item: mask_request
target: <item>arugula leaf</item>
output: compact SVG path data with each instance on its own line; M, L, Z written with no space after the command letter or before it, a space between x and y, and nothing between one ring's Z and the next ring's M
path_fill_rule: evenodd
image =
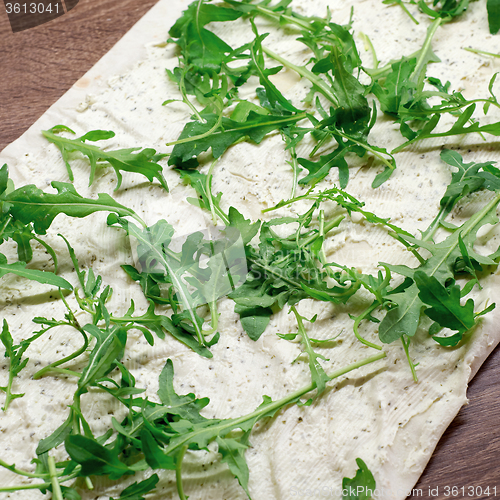
M85 198L79 195L72 184L53 181L51 185L57 190L56 194L43 192L34 185L26 185L10 193L3 198L10 206L10 213L24 224L34 223L34 228L37 234L45 234L55 217L62 213L72 217L85 217L97 211L113 212L123 217L128 215L143 224L142 220L130 209L116 202L113 198L106 194L99 194L97 200Z
M158 474L154 474L150 477L140 482L139 483L135 482L126 488L122 491L118 500L122 499L125 500L144 500L144 495L152 491L156 486L159 480ZM110 500L114 500L111 496Z
M75 415L73 409L70 409L70 412L67 418L51 435L46 438L40 440L36 449L37 456L40 456L46 453L60 444L69 436L73 429L73 424Z
M391 154L395 154L418 140L439 137L444 137L456 135L462 135L472 133L487 133L494 136L500 136L500 122L496 122L484 125L480 125L478 121L470 121L476 107L476 103L471 103L464 111L453 125L448 130L441 132L432 132L437 126L440 119L440 114L434 114L424 127L417 132L404 143L392 150ZM470 122L469 126L465 125Z
M370 119L370 109L366 97L364 96L365 88L355 77L346 70L342 54L338 49L333 47L331 55L334 71L334 80L332 88L336 95L338 100L338 107L335 114L336 118L336 126L342 129L348 134L355 132L366 127Z
M104 151L98 147L87 143L88 140L92 142L109 139L116 135L111 131L95 130L91 131L76 139L70 139L57 135L56 132L64 131L76 134L66 126L58 125L42 133L47 140L59 148L66 165L70 181L74 180L70 164L70 153L77 151L82 153L89 158L91 167L89 186L93 183L98 162L108 162L113 168L117 176L117 185L115 191L120 188L122 181L121 171L133 172L143 174L151 183L155 177L167 192L168 187L162 173L163 168L157 162L166 156L166 154L156 154L156 150L149 148L134 148L120 149L112 151Z
M415 273L421 271L430 278L434 277L443 287L448 280L454 278L454 267L457 260L462 258L462 251L460 247L460 239L462 239L469 255L480 264L495 265L495 261L488 257L481 256L474 252L473 247L477 232L484 224L497 222L496 213L496 207L500 201L500 194L497 194L489 203L443 241L437 244L405 236L401 237L409 243L424 248L431 253L431 257L423 262L418 268L410 268L406 266L397 266L385 264L388 269L412 279L413 283L403 291L390 294L386 297L393 305L382 321L379 328L379 336L382 342L391 343L405 334L411 337L415 334L419 323L421 310L424 306L419 294L419 289L415 281Z
M417 59L403 57L402 59L391 64L391 71L386 75L383 85L379 79L373 82L371 90L378 99L381 105L381 110L385 113L396 117L400 114L401 107L408 103L411 98L412 91L416 88L416 84L409 79L416 67Z
M500 0L487 0L487 8L489 29L491 34L497 34L500 29Z
M93 385L115 367L115 361L121 358L125 347L127 335L126 330L117 325L110 330L103 331L95 325L90 323L83 327L84 331L91 335L96 339L96 343L90 354L88 363L82 372L78 385L76 396L86 393L89 385Z
M310 171L310 175L306 178L308 183L314 184L325 177L329 169L334 166L338 167L341 186L345 187L348 181L349 171L344 157L346 153L352 152L362 157L367 153L371 153L385 165L384 171L376 176L372 184L373 189L378 187L389 178L396 167L394 157L384 149L368 143L368 135L376 120L376 107L373 108L373 113L369 122L370 114L370 107L366 115L354 114L356 110L347 111L331 108L329 116L325 114L325 118L319 122L311 116L307 117L316 125L313 134L317 133L317 137L322 137L310 156L314 154L319 145L322 145L327 138L334 138L337 144L337 149L327 156L320 158L319 165L315 165L311 162L299 158L299 163L304 166ZM351 122L347 117L357 117L356 122ZM306 179L301 179L298 183L304 183ZM347 132L342 131L341 127L346 128Z
M0 278L9 273L15 274L22 277L44 284L55 286L64 289L69 290L73 289L72 285L66 280L50 272L33 269L26 269L26 263L22 262L16 262L8 264L6 256L0 253Z
M500 189L500 171L493 166L494 162L477 163L473 162L465 164L460 154L455 151L445 149L441 152L440 156L443 161L458 170L452 172L452 176L450 184L448 185L445 193L440 201L441 208L438 214L430 225L422 234L423 239L431 239L440 224L460 199L469 194L483 188L493 191ZM480 168L484 171L479 172Z
M317 353L312 349L311 342L303 323L303 319L306 319L300 315L293 305L291 309L295 316L297 321L300 337L301 335L301 342L308 357L312 381L317 389L317 395L321 394L326 389L326 383L330 380L317 358L324 359L324 356Z
M298 158L298 163L309 171L309 174L299 180L299 185L309 185L313 187L327 176L329 172L332 168L338 168L339 182L340 187L344 188L347 186L349 178L349 166L344 156L349 152L350 148L344 144L344 143L341 139L336 150L326 155L320 156L319 160L316 162L303 158Z
M201 416L200 412L209 402L208 398L197 399L192 393L181 396L176 394L173 383L174 373L173 363L169 358L165 364L159 377L159 384L158 395L161 401L168 409L170 414L178 416L182 419L189 420L193 422L203 422L207 420Z
M218 445L218 451L222 456L221 463L226 463L232 474L237 478L239 483L247 495L250 500L251 496L248 488L249 474L249 469L244 455L250 444L248 440L251 431L246 431L242 437L238 439L226 437L226 438L217 437L216 441Z
M218 116L211 114L204 115L206 122L202 123L197 121L186 124L168 160L168 165L175 165L180 168L190 167L198 164L196 157L203 152L211 149L214 158L218 158L232 145L245 136L258 145L268 133L280 129L305 118L305 113L290 116L274 115L263 115L250 110L246 120L242 122L223 117L220 125L209 135L205 134L217 124Z
M6 399L2 409L5 413L13 400L24 396L24 394L17 394L12 392L12 387L14 379L26 365L30 359L28 358L22 359L23 354L29 346L29 342L22 342L20 345L14 346L12 337L6 320L4 318L2 332L0 335L0 340L5 348L5 357L10 359L9 372L9 376L7 386L0 386L0 389L6 393Z
M370 500L376 487L376 483L372 473L368 468L364 461L357 457L356 462L358 469L356 475L352 478L343 477L342 484L343 495L342 500Z
M218 193L216 197L212 195L208 176L196 170L178 170L182 180L193 187L196 191L198 198L191 198L189 196L186 200L192 204L208 211L214 210L216 215L226 224L228 223L228 217L221 209L220 204L222 193Z
M141 448L145 456L145 460L152 469L176 470L176 465L175 460L171 457L165 455L162 449L148 430L142 429L140 434Z
M233 21L241 17L242 13L232 9L208 4L201 0L196 0L190 4L183 14L175 23L170 30L171 41L175 43L180 47L186 66L190 66L200 72L214 72L219 73L226 54L232 51L231 47L219 37L204 27L209 22Z
M164 219L143 230L126 220L112 215L108 219L109 224L118 224L139 242L138 255L142 270L141 274L130 265L124 268L132 278L139 281L147 297L156 302L171 304L174 313L171 318L163 317L152 318L152 309L148 319L159 320L161 325L177 338L204 356L213 356L205 349L218 340L217 334L208 342L205 337L215 332L217 328L218 315L216 311L217 300L236 287L246 272L243 245L239 231L228 229L221 233L221 237L204 240L201 232L193 233L187 237L180 252L176 253L169 248L174 232L172 227ZM204 319L197 314L196 307L208 303L212 317L212 330L203 330ZM162 299L159 283L167 284L169 288L166 297ZM207 258L206 266L200 267L201 258ZM198 345L195 349L196 338ZM182 310L178 311L180 305Z
M274 84L269 80L268 75L276 73L276 68L266 71L262 47L262 41L269 35L268 33L263 35L257 36L250 49L251 57L255 71L259 78L260 83L264 87L267 98L271 107L274 108L278 105L283 109L289 112L296 113L301 112L296 108L287 100L284 97Z
M469 298L464 306L460 305L461 294L459 285L451 285L445 288L434 276L429 277L421 271L416 271L414 275L415 282L419 289L419 298L427 305L432 307L425 309L425 314L443 327L458 331L462 335L469 330L475 325L474 306L474 301Z
M33 252L31 246L31 241L34 240L43 246L53 259L56 272L58 262L57 257L53 249L45 242L35 235L33 227L31 223L24 223L17 219L11 212L12 205L5 200L7 195L14 191L14 184L8 177L8 168L6 163L0 170L0 244L9 239L15 241L17 245L18 260L27 263L32 260Z
M469 0L433 0L433 6L438 8L434 9L430 8L424 0L419 0L418 3L419 8L426 14L432 18L440 18L449 19L462 15L467 9L469 4Z
M106 475L112 480L120 479L123 475L130 475L135 473L126 464L119 459L116 451L107 448L101 445L94 440L81 435L70 435L64 441L66 450L73 461L81 465L81 475L85 476L94 475Z
M8 168L7 164L4 164L0 169L0 195L1 195L7 190L8 186L8 180L9 182L8 175Z

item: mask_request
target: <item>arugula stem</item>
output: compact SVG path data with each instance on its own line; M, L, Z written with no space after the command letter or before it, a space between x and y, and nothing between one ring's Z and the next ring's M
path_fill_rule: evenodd
M47 473L32 473L15 468L15 465L10 465L0 459L0 467L3 467L19 475L20 475L32 478L41 478L49 476L49 474Z
M418 383L418 378L416 372L415 366L409 355L409 347L411 340L404 335L402 335L401 339L407 359L412 373L413 378L416 383Z
M10 218L6 218L3 224L4 225L0 227L0 239L1 239L4 232L7 227L12 219Z
M439 212L431 223L428 227L422 234L422 241L428 241L432 239L436 231L441 223L450 212L456 200L451 198L446 205L441 207Z
M332 229L339 226L341 222L345 219L345 216L341 215L335 218L324 225L322 229L324 234L321 234L321 231L317 232L317 233L310 236L303 241L301 245L302 247L306 246L315 241L318 237L327 235Z
M188 500L184 493L182 479L182 463L186 452L189 446L185 445L181 449L178 455L176 467L176 481L177 489L179 496L180 500Z
M348 140L353 142L378 158L389 168L394 171L396 167L382 155L367 144L364 143L355 139L351 136L345 134L338 130L336 130L335 133Z
M203 38L201 33L200 24L200 13L202 5L204 1L205 0L199 0L197 5L196 7L195 22L196 28L199 39L200 40L202 41L202 45L203 55L202 59L204 59L205 51L206 48L204 43L203 42Z
M84 338L84 344L78 350L71 354L61 359L50 364L38 371L33 375L33 379L36 380L42 377L45 373L49 371L53 371L66 374L73 375L80 377L81 373L76 372L66 369L61 369L56 367L73 359L79 356L85 352L89 344L89 341L87 336L83 330L77 330L82 334Z
M26 485L25 484L21 485L17 485L5 487L0 487L0 492L11 492L20 490L41 489L41 488L45 489L50 486L51 486L51 482L46 482L44 483L37 483Z
M67 369L61 368L57 368L52 365L48 365L48 366L41 370L36 373L32 378L36 380L40 378L48 371L50 371L56 373L78 377L81 377L81 373ZM67 360L61 360L61 362L65 362Z
M214 301L208 304L210 310L211 316L211 328L208 330L202 330L204 336L208 336L212 334L217 330L218 326L218 321L219 315L217 311L217 303L218 302Z
M308 336L302 320L302 316L298 312L294 304L290 308L294 314L297 322L302 344L304 345L304 348L310 359L310 353L313 351L312 348L309 336Z
M91 477L85 476L85 481L87 489L92 490L94 489L94 486L90 478Z
M330 266L327 266L327 260L326 255L324 249L324 245L322 244L320 249L319 254L320 261L323 267L332 279L334 274ZM317 236L324 238L325 234L324 219L324 210L320 210L319 217L319 235Z
M283 14L278 13L260 6L261 5L256 5L256 10L264 16L267 16L278 20L286 20L290 24L294 24L301 28L303 28L309 31L313 31L311 25L307 22L294 17Z
M42 483L38 483L18 485L4 487L0 487L0 492L10 492L20 490L41 489L45 489L53 485L51 482L46 482ZM78 465L75 471L69 475L65 477L64 476L58 477L58 482L60 483L69 481L76 478L80 472L82 466Z
M356 318L353 326L353 330L356 337L360 342L367 346L378 350L382 350L382 346L373 343L363 338L359 333L358 328L361 321L365 319L368 315L380 305L378 302L376 302L373 304L360 315Z
M214 133L221 125L223 116L222 111L223 104L219 109L219 113L216 121L214 125L207 131L202 134L194 136L187 137L183 139L179 139L179 140L166 143L167 146L171 146L200 140Z
M500 58L500 54L497 54L489 52L471 48L463 47L463 51L464 50L477 54L489 56L493 57Z
M217 303L218 302L214 301L209 304L209 306L211 314L211 319L212 331L214 332L217 330L218 326L218 321L219 315L217 311Z
M328 86L326 82L322 79L303 66L298 66L292 63L266 47L262 47L264 53L273 59L279 62L288 68L294 71L303 77L312 82L323 95L338 107L339 105L338 99Z
M210 193L210 196L208 196L209 201L210 211L212 215L212 221L215 227L217 224L217 217L213 201L213 197L211 195L211 191L213 171L216 163L217 163L218 159L215 159L212 163L207 174L206 185L207 194L208 193Z
M179 89L181 93L182 97L182 101L188 106L196 117L198 121L202 123L206 123L206 120L203 119L196 108L191 102L187 96L187 94L184 81L185 77L185 74L188 68L185 68L185 69L179 80Z
M325 143L331 139L331 135L330 137L328 133L324 133L326 134L322 137L311 151L309 154L310 159L311 158L315 156L317 152Z
M59 290L60 296L65 306L68 311L68 314L71 325L75 328L79 330L81 330L81 328L77 320L73 311L66 300L63 293L62 292L60 288Z
M402 9L410 18L416 25L419 25L419 23L417 19L413 16L404 4L405 3L401 0L397 0L396 2Z
M291 146L290 149L291 160L290 164L292 168L293 176L292 183L291 198L295 197L296 193L296 190L298 182L299 167L298 163L296 150L295 146Z
M396 233L389 232L389 235L396 239L398 241L405 246L407 250L411 252L421 265L425 263L426 261L419 253L416 249L411 246L404 238L402 238Z
M3 407L2 408L3 412L7 412L9 406L11 402L15 399L16 399L12 394L12 388L14 376L14 372L10 368L9 371L9 376L7 386L5 390L6 396L5 402Z
M422 47L419 52L415 68L409 78L409 80L414 81L415 76L418 79L422 70L426 64L426 57L427 53L431 47L432 40L435 33L439 27L445 19L441 17L437 17L432 23L427 30L427 34Z
M60 485L58 479L57 474L54 457L49 455L48 460L49 471L52 487L52 498L55 500L63 500L63 497Z
M380 63L377 57L375 49L371 40L367 34L361 32L359 34L363 40L365 44L365 49L369 49L371 53L372 57L372 62L374 70L375 69L377 69Z
M296 401L316 388L316 384L314 382L290 394L281 399L261 406L256 410L239 418L226 420L210 428L215 433L216 430L218 435L227 428L234 428L238 425L248 421L254 420L256 421L268 414L270 414L291 403ZM331 381L349 372L382 359L386 357L386 353L382 352L378 354L358 361L337 370L328 375L328 379ZM174 451L184 446L188 445L190 440L198 435L207 432L204 428L186 434L183 439L164 449L164 454L170 454Z

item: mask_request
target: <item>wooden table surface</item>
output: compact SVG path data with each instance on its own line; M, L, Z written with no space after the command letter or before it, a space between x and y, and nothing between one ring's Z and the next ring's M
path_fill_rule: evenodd
M12 33L6 13L0 11L0 151L18 137L110 49L157 0L80 0L77 6L66 14L45 24L22 32ZM500 349L496 348L471 384L468 393L470 401L468 406L463 408L440 442L426 470L416 487L421 492L410 497L427 499L468 498L476 500L494 498L494 493L469 495L469 487L496 488L500 499L500 386L498 382L500 374ZM445 486L460 488L456 496L446 496Z

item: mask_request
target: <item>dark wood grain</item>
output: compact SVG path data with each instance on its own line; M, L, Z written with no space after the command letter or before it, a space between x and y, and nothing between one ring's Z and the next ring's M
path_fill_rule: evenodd
M16 34L12 33L5 13L0 13L0 150L19 136L110 49L157 0L80 0L79 4L67 14L44 25ZM491 488L496 487L500 499L500 388L499 380L500 349L497 349L487 361L471 385L469 391L470 404L463 409L443 437L429 465L416 487L422 493L409 498L427 499L468 498L476 500L494 498ZM445 495L445 486L468 487L473 486L490 487L490 495L468 495L468 490L454 497ZM429 491L437 488L440 494L432 495Z
M6 12L0 12L0 151L17 138L35 121L84 74L155 4L157 0L80 0L77 6L66 14L46 24L17 33L12 33Z
M487 360L469 386L468 395L470 401L468 406L463 407L459 414L443 436L427 468L415 488L422 490L422 496L412 495L411 500L419 498L444 500L452 498L467 498L475 500L487 500L495 498L493 489L496 485L496 497L500 498L500 386L499 382L500 366L500 351L498 347ZM490 495L473 493L470 497L468 488L480 486L484 490L490 485ZM454 497L445 495L445 486L455 486L460 490L460 494ZM430 495L429 488L436 490L437 486L439 495ZM465 489L465 495L462 495L461 487Z

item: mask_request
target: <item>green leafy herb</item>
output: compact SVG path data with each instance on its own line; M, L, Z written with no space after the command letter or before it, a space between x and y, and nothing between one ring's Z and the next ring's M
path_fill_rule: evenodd
M491 34L497 34L500 29L500 0L487 0L487 8L489 28Z
M313 351L311 344L311 341L305 329L303 322L303 317L298 312L294 306L291 306L291 310L294 314L297 320L299 332L304 349L308 356L309 362L309 366L311 373L311 378L317 389L317 395L321 394L326 389L326 383L330 380L317 358L325 359L323 356Z
M383 0L382 4L393 5L399 5L403 10L410 18L414 23L418 25L419 23L412 14L411 14L403 1L404 0ZM412 1L406 2L411 4L415 4L414 0L410 0Z
M144 224L140 218L131 210L118 203L110 196L106 194L99 194L97 200L84 198L79 195L72 184L53 181L52 186L57 190L56 194L44 192L33 185L26 185L8 194L4 199L10 206L10 213L18 220L25 224L32 223L37 234L45 234L55 217L62 213L72 217L85 217L98 211L113 212L123 217L129 216Z
M6 399L2 410L6 412L11 402L15 399L24 396L24 394L17 394L12 392L12 386L15 378L23 368L24 369L30 358L22 358L23 354L29 346L29 342L22 342L20 345L14 346L12 337L9 330L6 320L4 318L2 332L0 335L0 340L5 348L5 357L9 359L9 376L7 386L0 387L0 389L6 393Z
M33 269L27 269L25 262L15 262L8 265L7 258L2 254L0 254L0 278L9 273L11 273L40 283L54 286L68 290L72 290L72 285L66 280L50 272Z
M364 461L357 457L356 462L358 466L357 474L352 478L344 478L342 482L343 495L342 500L369 500L371 499L376 488L376 483L372 473L370 471Z
M153 148L136 148L120 149L112 151L104 151L98 147L87 143L88 140L92 142L109 139L116 135L111 131L93 130L76 139L69 139L56 134L62 131L74 134L76 133L64 125L58 125L42 132L45 138L56 145L60 150L66 165L70 181L74 180L70 162L70 153L77 151L82 153L89 158L91 167L89 186L93 183L97 166L104 162L109 163L115 171L118 179L116 189L120 188L122 181L121 171L133 172L143 174L151 183L155 177L168 192L168 187L162 173L162 166L156 163L167 155L157 154Z
M150 406L138 412L131 408L129 418L125 425L115 427L130 446L139 446L144 454L146 462L154 468L173 469L180 470L186 450L205 450L210 442L216 441L222 456L222 463L226 463L248 495L248 468L244 454L249 445L249 435L254 425L261 419L271 417L287 405L299 402L302 397L312 391L317 386L313 383L277 401L265 396L262 404L254 412L232 419L207 419L199 413L209 402L208 398L197 399L194 394L178 396L173 387L173 363L168 359L161 373L158 393L162 404ZM131 471L123 461L118 461L112 447L101 450L99 455L93 452L99 449L84 437L71 437L66 440L72 451L72 458L93 474L113 474L118 477ZM326 377L331 380L360 367L379 360L386 356L383 352L336 371ZM180 473L177 478L179 492L183 492ZM91 446L85 452L83 444ZM138 463L136 469L144 467ZM108 457L105 463L101 457Z
M218 158L232 145L246 136L255 143L259 144L268 133L280 129L305 118L305 113L289 116L281 116L265 115L251 111L244 122L240 122L227 118L222 118L221 125L212 130L218 121L218 117L211 114L203 116L205 123L197 122L190 122L184 128L168 160L169 165L175 165L181 168L196 166L197 162L196 157L201 153L210 149L214 158ZM205 134L210 131L209 135Z
M415 273L423 273L429 278L435 278L443 287L454 275L454 267L461 254L459 238L463 240L468 252L478 263L488 265L496 265L492 258L480 256L472 249L478 229L487 223L496 222L496 207L500 201L500 195L496 195L483 209L479 211L441 243L435 244L405 236L404 238L407 242L424 248L431 253L431 257L423 262L418 268L412 269L405 266L396 266L387 264L387 268L415 281ZM417 284L415 282L402 292L392 294L387 297L393 305L382 321L379 330L380 339L386 343L390 343L403 335L413 336L419 323L421 311L424 307ZM445 325L453 329L457 324L453 321ZM419 283L424 284L423 279ZM446 321L443 316L442 321Z
M117 217L110 217L107 221L111 224L118 224L139 242L138 253L142 269L141 274L129 265L125 269L132 278L140 282L148 298L154 301L170 304L174 312L171 319L164 317L160 318L163 327L173 332L174 336L191 347L196 338L198 345L197 350L200 354L211 357L206 348L218 340L218 334L210 341L206 341L206 336L215 333L217 329L218 314L216 308L217 300L233 290L246 275L245 256L241 234L237 229L229 227L216 238L205 240L201 232L193 233L187 237L180 252L174 252L169 248L174 232L172 227L162 219L152 227L142 230L127 220ZM197 314L197 307L208 303L211 313L211 330L203 329L204 320ZM170 290L162 294L158 283L166 284ZM202 268L199 261L202 256L207 258L206 265ZM188 341L182 330L194 337Z
M241 17L242 13L223 7L205 3L200 0L191 3L188 8L169 31L170 35L181 49L185 66L192 66L202 72L220 71L225 55L233 50L229 45L211 31L207 30L204 26L211 22L233 21Z
M117 500L144 500L144 495L152 491L155 487L159 480L158 474L153 474L152 476L138 483L136 482L124 489ZM110 500L114 500L111 497Z

